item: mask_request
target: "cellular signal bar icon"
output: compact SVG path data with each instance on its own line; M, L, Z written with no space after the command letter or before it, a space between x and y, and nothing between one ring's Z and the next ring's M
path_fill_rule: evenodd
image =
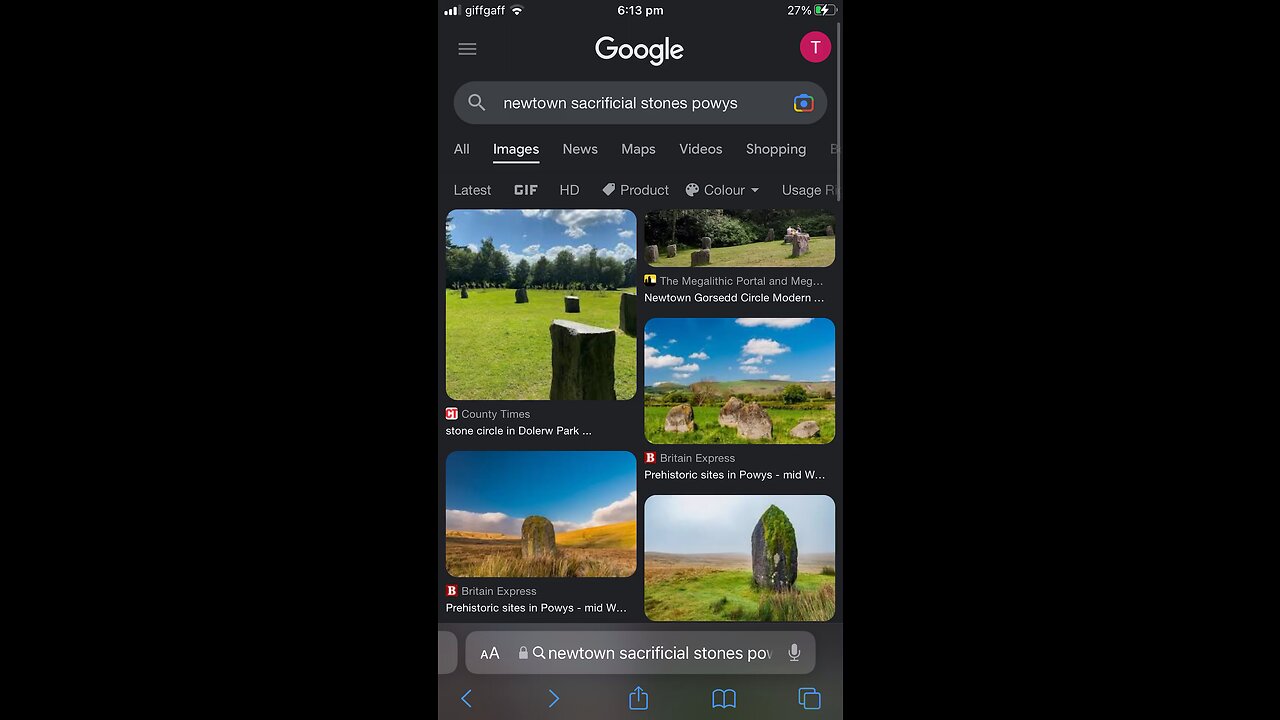
M460 13L460 6L455 6L451 8L444 11L444 16L458 16Z

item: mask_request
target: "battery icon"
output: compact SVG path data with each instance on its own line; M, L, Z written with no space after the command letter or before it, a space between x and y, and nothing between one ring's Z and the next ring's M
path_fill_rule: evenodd
M814 9L814 14L818 16L827 16L836 14L838 12L838 8L831 4L815 4Z

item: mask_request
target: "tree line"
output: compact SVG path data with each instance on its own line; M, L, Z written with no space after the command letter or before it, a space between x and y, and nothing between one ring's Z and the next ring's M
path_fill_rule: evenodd
M636 282L636 258L630 258L623 262L611 257L600 257L596 248L577 258L570 250L562 250L553 258L541 257L533 263L523 258L513 266L507 255L495 246L492 238L484 238L478 251L453 245L446 230L446 281L449 286L563 289L614 289L634 286Z

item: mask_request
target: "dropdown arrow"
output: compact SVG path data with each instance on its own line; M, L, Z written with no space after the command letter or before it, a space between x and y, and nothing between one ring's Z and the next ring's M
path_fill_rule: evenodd
M753 191L753 192L757 192L759 189L758 187L754 187L750 189L754 190Z

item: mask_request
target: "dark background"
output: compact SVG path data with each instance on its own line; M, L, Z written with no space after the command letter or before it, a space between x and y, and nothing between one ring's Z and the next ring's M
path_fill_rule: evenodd
M801 624L818 638L818 667L810 676L541 677L470 676L462 660L454 674L438 677L440 717L606 717L635 715L626 711L626 690L642 683L653 701L656 717L698 717L710 712L708 695L712 688L734 687L739 692L739 709L714 711L753 717L767 709L770 717L806 714L794 701L797 686L816 686L823 692L823 713L840 716L845 595L852 590L844 581L844 435L852 425L846 413L842 264L851 238L844 228L843 205L833 197L782 196L782 184L827 185L836 183L837 156L829 150L837 140L838 114L833 106L818 123L810 126L470 126L460 121L452 109L453 92L467 80L806 80L818 83L838 103L836 69L838 57L837 22L842 21L844 6L834 18L788 16L786 3L644 3L642 7L663 7L665 15L648 19L617 15L618 5L597 2L525 2L521 17L442 17L449 3L438 3L437 103L439 109L436 239L440 256L435 291L440 359L436 407L438 504L436 510L438 628L456 633L464 648L467 631L527 627L531 621L624 629L629 622L664 628L729 629L789 627L777 623L649 623L643 612L644 499L655 494L828 494L837 504L837 616L828 624ZM763 305L654 304L645 301L646 292L695 292L695 287L637 287L639 332L650 317L827 317L834 321L837 336L837 436L830 444L777 446L720 445L650 445L643 437L643 398L639 386L633 399L618 402L452 401L444 394L443 226L448 212L460 208L629 208L636 217L637 245L642 248L644 215L651 208L826 208L836 213L837 261L829 268L663 269L656 272L673 278L696 272L699 276L813 277L821 286L767 288L772 292L811 294L823 302ZM638 571L629 579L451 579L444 570L445 457L454 450L627 450L637 456L638 508ZM444 614L444 585L454 583L472 587L536 587L537 598L514 599L517 602L618 603L625 613L542 617ZM644 481L643 470L816 470L825 480ZM665 36L685 47L684 59L659 66L595 56L594 43L603 34L621 43L661 43ZM592 432L589 438L527 437L444 438L447 426L576 425ZM495 166L490 164L492 144L541 145L540 166ZM531 421L443 421L443 408L531 410ZM736 455L736 462L712 465L642 464L643 452ZM825 63L808 63L799 55L800 37L820 29L837 43L837 51ZM599 192L604 183L671 185L671 197L621 198ZM742 198L686 197L685 183L760 186ZM808 146L807 158L746 156L745 142ZM724 155L681 156L676 143L689 142L724 146ZM454 197L453 185L493 185L494 197ZM620 145L625 142L657 146L656 157L621 156ZM566 157L561 154L561 144L598 144L599 155ZM511 191L516 183L534 183L540 186L534 198L518 197ZM477 57L457 57L457 41L477 41ZM557 185L575 183L582 189L578 197L560 197ZM455 597L456 602L505 602L503 597ZM456 143L470 142L471 156L454 156ZM548 711L548 686L564 699ZM743 292L742 286L703 289L704 292ZM472 687L471 711L457 699ZM641 387L645 383L642 359L637 356ZM638 272L646 271L641 249Z

